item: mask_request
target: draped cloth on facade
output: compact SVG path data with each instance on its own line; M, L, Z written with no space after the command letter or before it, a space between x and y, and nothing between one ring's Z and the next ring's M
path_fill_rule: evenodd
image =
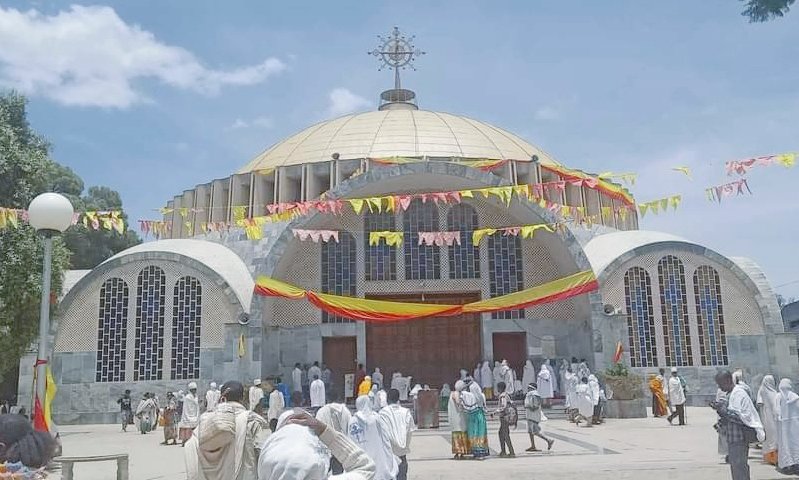
M594 291L598 288L598 283L592 271L584 271L534 287L506 295L462 305L422 304L368 299L327 294L304 290L268 277L260 276L256 282L255 294L298 300L304 298L317 307L329 313L356 320L384 322L408 320L430 317L455 316L465 313L486 313L517 309L569 299L575 296Z

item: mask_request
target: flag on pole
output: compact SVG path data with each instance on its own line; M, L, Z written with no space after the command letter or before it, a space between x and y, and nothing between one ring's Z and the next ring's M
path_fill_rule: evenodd
M52 403L57 392L57 387L54 380L49 364L46 368L46 381L44 405L36 395L34 406L33 421L35 430L40 431L52 432L53 427L53 423L51 415L52 407Z
M615 364L620 362L622 358L623 352L623 345L621 341L618 341L617 344L613 359L613 363Z

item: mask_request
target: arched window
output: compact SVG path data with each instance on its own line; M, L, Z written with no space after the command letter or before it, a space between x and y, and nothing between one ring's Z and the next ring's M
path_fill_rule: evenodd
M356 243L353 235L347 232L340 232L339 242L332 241L321 244L321 289L324 293L357 297L357 284ZM322 323L345 323L353 321L322 311Z
M695 300L697 314L701 359L702 365L727 365L728 361L720 280L718 272L712 267L705 265L698 268L695 272L693 277Z
M405 275L406 280L440 279L440 247L422 245L418 245L418 232L435 232L440 230L437 204L430 202L423 203L418 199L413 201L404 214L403 219Z
M689 324L687 295L683 263L675 256L669 255L662 258L658 263L658 271L666 364L672 366L689 366L693 365L692 353Z
M128 314L129 290L127 284L120 278L110 278L104 282L100 290L100 300L97 345L96 362L96 382L118 382L125 381L126 367L127 326Z
M171 379L176 380L195 379L199 377L202 306L202 286L197 278L189 276L184 276L178 280L174 287L173 298L172 350L171 373Z
M628 330L630 350L631 366L636 367L650 367L658 365L657 356L651 281L649 274L641 267L632 267L625 274L624 279L625 295L628 319Z
M165 276L163 270L155 266L148 266L139 273L137 282L135 346L134 365L134 381L149 380L161 380L163 375L163 357L165 301Z
M383 280L396 280L396 247L387 245L383 240L377 245L370 245L369 238L370 232L377 231L395 231L395 217L393 213L375 213L367 212L364 221L365 268L364 276L366 281Z
M447 230L452 231L460 231L460 245L456 244L448 248L450 279L480 278L480 252L479 247L474 247L471 234L478 224L478 217L474 208L466 204L459 204L450 209L447 216Z
M490 292L492 298L516 292L523 288L523 271L521 241L518 236L496 234L489 237L488 246L490 277ZM492 319L519 319L524 317L524 309L492 312Z

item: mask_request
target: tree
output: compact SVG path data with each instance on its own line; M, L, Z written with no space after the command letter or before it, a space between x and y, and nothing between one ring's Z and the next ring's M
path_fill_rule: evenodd
M751 23L765 22L771 20L784 16L790 10L790 6L794 4L795 0L739 0L746 2L746 8L741 14L748 18Z
M41 284L43 248L42 240L30 226L21 222L20 227L0 229L0 380L10 371L15 370L18 360L31 344L38 332L39 305L41 296ZM34 197L48 189L47 176L40 174L52 168L52 161L48 158L48 144L31 129L26 119L25 100L21 95L13 94L0 95L0 205L12 208L25 209ZM69 252L60 238L54 242L52 279L53 292L60 292L63 271L68 265Z

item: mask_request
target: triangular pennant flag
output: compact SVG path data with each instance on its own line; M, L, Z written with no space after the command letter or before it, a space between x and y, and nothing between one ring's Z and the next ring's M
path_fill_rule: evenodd
M362 199L349 199L351 200L347 200L350 204L353 210L356 214L360 214L363 209L364 205L364 200Z

